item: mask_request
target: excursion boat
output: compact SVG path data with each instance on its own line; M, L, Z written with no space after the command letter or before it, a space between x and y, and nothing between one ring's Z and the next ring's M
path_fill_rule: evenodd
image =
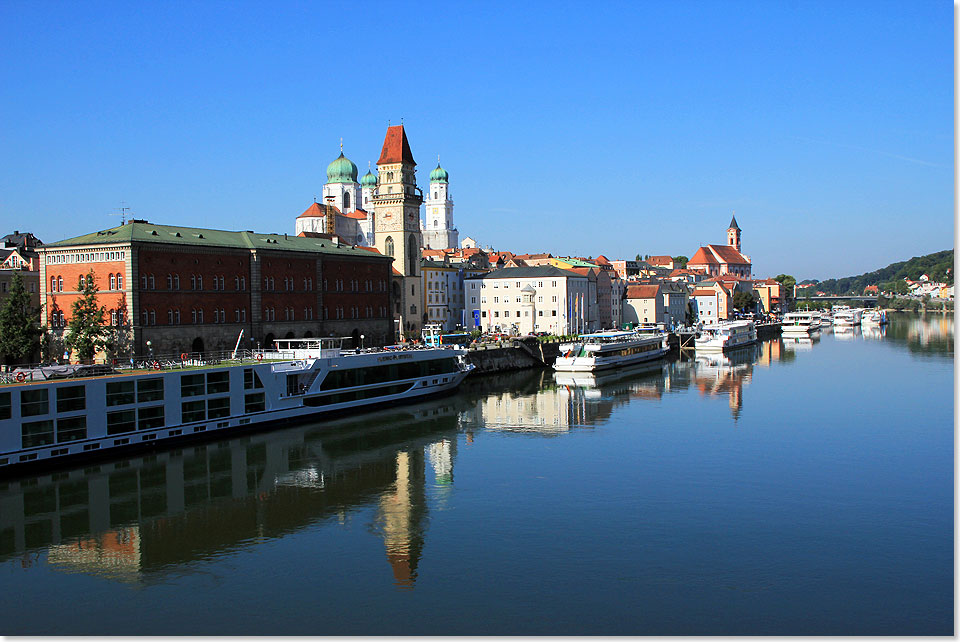
M820 329L820 317L819 313L810 311L800 311L785 314L781 323L782 333L785 335L801 335L806 336Z
M342 350L342 339L277 340L274 350L253 353L249 358L195 366L183 359L179 367L153 362L153 370L94 372L89 376L53 372L49 369L21 370L5 376L10 383L0 386L0 472L40 464L52 465L109 451L141 447L210 434L226 436L264 424L297 422L329 413L408 401L454 390L473 369L463 348Z
M559 346L560 353L554 365L555 370L563 372L590 372L607 368L624 366L660 358L668 352L667 335L659 332L604 331L596 333L581 335L573 342L564 343Z
M736 321L722 321L718 323L703 325L695 341L695 350L700 351L720 351L756 342L757 335L754 323L748 320L740 320Z
M879 310L872 310L864 312L861 321L862 326L871 326L878 327L887 324L887 320L885 311Z
M852 327L861 324L861 315L862 311L858 309L843 308L834 313L833 321L833 325L837 327Z

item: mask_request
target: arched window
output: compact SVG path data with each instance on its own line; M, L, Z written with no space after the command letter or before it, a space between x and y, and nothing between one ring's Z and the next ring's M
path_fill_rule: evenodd
M392 237L387 237L385 241L385 252L387 256L394 257L394 243Z
M345 192L343 196L343 209L345 212L350 209L351 205L350 192Z
M394 178L394 176L393 172L387 172L387 182L393 182Z

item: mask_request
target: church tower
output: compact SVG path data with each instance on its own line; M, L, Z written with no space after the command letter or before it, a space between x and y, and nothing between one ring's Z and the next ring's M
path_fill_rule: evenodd
M342 213L357 210L360 193L360 186L357 180L358 170L355 164L343 155L342 144L339 157L329 164L327 171L327 182L323 188L324 203L329 203L328 196L333 198L333 203Z
M728 245L734 247L739 252L741 252L741 231L737 224L734 213L727 231L728 241Z
M415 171L416 167L403 125L388 127L378 164L378 184L373 199L375 213L375 246L384 255L394 257L393 267L401 274L399 293L394 295L394 305L399 304L399 310L395 310L395 318L400 318L400 331L408 338L419 338L423 311L420 270L422 240L419 217L420 206L423 202L423 194L416 184Z
M374 195L376 191L377 182L377 178L370 168L368 163L368 172L360 179L361 193L361 201L358 207L370 213L374 213Z
M431 249L459 248L458 232L453 226L453 203L449 196L448 172L441 167L438 159L438 166L430 173L430 188L425 205L425 219L422 226L424 243L425 247Z

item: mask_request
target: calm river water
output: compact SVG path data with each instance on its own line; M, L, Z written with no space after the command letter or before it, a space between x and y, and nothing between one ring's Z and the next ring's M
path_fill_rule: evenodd
M535 372L470 379L454 397L332 421L0 483L0 634L273 634L517 634L728 634L953 634L954 415L953 316L895 315L885 331L830 332L805 343L780 338L724 357L685 359L592 380Z

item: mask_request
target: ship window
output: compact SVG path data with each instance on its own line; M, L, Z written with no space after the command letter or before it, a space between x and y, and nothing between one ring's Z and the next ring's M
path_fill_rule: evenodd
M222 372L207 373L207 394L216 394L229 392L229 371L220 371Z
M79 416L60 419L57 420L57 442L61 443L81 439L87 438L86 423L86 416Z
M107 434L109 435L133 431L136 427L136 411L132 410L126 410L107 412Z
M85 387L81 385L77 386L68 386L57 389L57 412L60 413L85 409Z
M51 419L46 421L28 422L22 424L22 447L26 448L40 446L49 445L54 443L54 423Z
M164 392L163 379L159 377L155 378L145 379L137 381L137 402L141 403L157 401L162 401L164 398Z
M192 375L181 375L181 397L185 397L201 395L205 394L204 374L196 374Z
M10 419L12 415L12 411L11 392L5 392L0 394L0 420L6 419Z
M229 397L223 397L221 398L209 399L207 403L208 418L213 419L227 417L230 415L230 401Z
M202 399L197 401L185 402L182 403L182 423L188 423L196 421L202 421L206 419L206 408L205 403Z
M111 406L135 403L134 385L134 381L125 381L123 382L109 382L106 386L106 405Z
M244 387L246 390L263 388L263 385L257 373L252 369L244 369Z
M261 412L265 410L265 393L262 392L258 393L247 394L245 398L245 406L244 411L246 415L253 412Z
M45 388L21 391L21 416L26 417L47 414L49 406L49 391Z
M138 430L145 430L164 427L164 406L154 406L152 407L140 408L138 412Z

